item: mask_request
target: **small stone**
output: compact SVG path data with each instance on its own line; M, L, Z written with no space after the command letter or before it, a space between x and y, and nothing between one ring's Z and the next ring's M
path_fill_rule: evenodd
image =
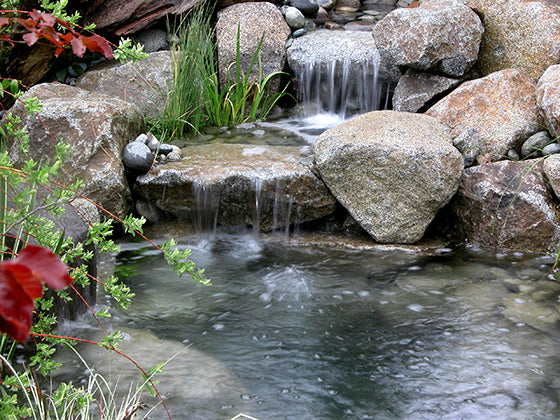
M179 153L175 152L170 152L167 156L167 162L173 162L180 161L181 159L181 157Z
M465 168L469 167L473 165L477 156L479 152L479 143L480 143L478 130L474 128L469 128L464 130L460 135L453 139L453 145L460 151L463 156L464 166Z
M329 16L327 11L323 8L321 7L317 13L314 19L314 22L318 25L323 25L329 20Z
M146 174L150 169L154 160L154 156L148 146L139 142L135 141L126 145L123 152L123 163L127 169L136 174Z
M302 36L306 34L307 32L308 31L304 28L303 28L296 30L292 35L293 38L297 38Z
M552 142L552 140L549 135L546 131L540 131L527 139L522 146L521 151L521 155L523 158L532 157L532 158L541 156L544 147Z
M297 8L298 9L307 17L313 18L316 14L319 8L319 5L315 4L308 0L291 0L290 5Z
M174 146L169 144L163 143L165 144L160 144L159 149L158 151L160 155L167 155L172 152L174 151ZM179 149L178 147L177 149Z
M560 153L560 144L558 143L552 143L550 144L549 144L542 149L542 152L543 156L546 156Z
M331 21L328 21L324 23L324 28L329 30L333 30L342 29L342 26L339 24L335 22Z
M520 160L520 156L519 155L515 149L509 149L506 155L510 160L518 161Z
M133 141L145 144L147 143L148 138L147 134L143 133L136 137L137 138Z
M149 133L147 137L148 137L146 144L151 151L155 153L158 149L160 147L160 143L156 137L153 134Z
M288 25L291 29L296 30L304 27L305 23L305 18L302 12L298 8L288 6L284 10L284 17Z

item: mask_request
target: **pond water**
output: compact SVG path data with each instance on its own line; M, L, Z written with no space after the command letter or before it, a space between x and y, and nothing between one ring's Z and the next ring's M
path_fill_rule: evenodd
M174 419L229 419L241 412L259 419L477 419L481 418L540 419L560 418L560 337L555 317L559 285L547 276L552 264L551 256L517 253L490 254L474 250L433 247L370 247L354 249L334 248L287 237L217 234L206 236L184 236L180 245L192 247L194 259L212 281L212 287L196 285L188 278L180 278L171 272L158 253L142 244L125 244L115 263L117 271L133 267L139 272L125 281L137 295L129 310L108 320L114 328L124 329L131 338L128 351L147 368L186 348L166 369L159 386ZM130 379L122 368L131 364L120 357L109 366L128 385ZM64 329L91 334L90 320L64 325ZM77 361L74 370L65 371L69 376L85 376ZM167 418L160 406L151 418ZM82 347L83 356L93 364L96 359Z

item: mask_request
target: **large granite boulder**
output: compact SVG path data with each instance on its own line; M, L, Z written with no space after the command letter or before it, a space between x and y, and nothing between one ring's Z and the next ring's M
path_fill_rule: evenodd
M220 83L223 87L228 79L228 74L235 79L235 67L237 51L237 36L239 30L240 62L243 71L247 72L262 38L263 39L260 49L263 79L270 74L284 70L286 62L286 51L285 44L291 32L279 9L269 2L252 2L235 4L226 8L219 12L216 27L218 66ZM251 73L253 80L259 76L259 65L256 61ZM275 88L280 85L277 80Z
M531 78L515 69L507 69L489 75L483 78L465 82L451 93L428 110L426 114L436 118L450 127L453 139L457 137L467 130L473 128L477 130L481 142L480 147L480 154L484 156L485 161L491 160L496 161L507 154L509 149L519 149L526 139L540 130L541 121L536 104L535 84Z
M536 81L549 66L558 63L560 51L560 9L556 1L548 0L470 0L469 4L481 17L485 30L481 44L477 68L484 75L508 68L516 68L531 77Z
M451 198L457 189L463 168L463 157L453 145L449 130L435 119L425 115L392 111L374 111L355 118L327 131L320 135L315 144L316 164L323 179L334 195L350 214L378 243L414 243L421 239L425 230L436 214Z
M113 96L134 104L144 113L152 117L161 115L166 102L168 92L173 88L173 72L172 59L169 51L161 51L149 54L147 58L135 62L129 61L123 64L113 61L109 63L105 63L98 68L85 72L77 81L76 86L89 91Z
M392 62L398 66L412 67L418 70L426 71L439 72L452 77L460 77L473 66L477 59L480 42L484 29L478 16L468 7L458 1L450 0L433 0L421 2L418 8L398 8L390 13L377 23L373 30L373 36L382 58Z
M453 229L472 243L503 249L513 249L539 251L556 251L560 240L560 215L542 173L542 164L540 160L529 160L521 162L503 161L471 167L465 170L459 189L450 206L454 218Z
M536 96L538 108L540 113L543 118L546 125L556 136L560 136L560 65L552 65L545 71L538 81L536 91Z
M119 217L126 215L130 207L130 193L121 160L121 153L126 143L137 136L143 129L142 115L135 106L114 97L92 93L82 89L61 84L45 83L32 87L22 98L36 97L42 104L42 110L35 115L30 115L19 102L11 108L12 113L21 118L29 133L30 155L37 162L48 160L54 156L57 143L64 142L70 145L72 153L70 157L64 161L59 171L60 175L57 181L67 185L78 179L84 180L82 193ZM13 143L13 139L9 139L10 154L17 168L23 166L28 157L22 154L18 145Z
M560 199L560 154L554 154L549 156L543 161L543 165L542 167L544 176L548 183L551 187L557 199Z
M135 188L138 194L158 209L182 219L191 220L195 225L207 224L198 228L212 228L214 224L226 226L251 225L265 231L281 228L289 224L315 220L332 213L336 206L336 201L322 181L315 176L310 168L312 157L309 147L279 146L260 146L237 144L212 144L186 147L183 151L183 160L154 167L149 173L137 178Z

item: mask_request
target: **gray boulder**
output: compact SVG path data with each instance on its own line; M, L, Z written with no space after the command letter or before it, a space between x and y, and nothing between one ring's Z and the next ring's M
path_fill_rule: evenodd
M77 80L76 87L97 93L113 96L138 106L141 111L149 116L156 117L161 115L166 102L168 90L172 89L173 81L172 59L169 51L162 51L149 54L147 58L134 63L130 61L123 64L113 61L105 63L98 68L86 72Z
M485 30L481 44L477 68L483 76L503 69L516 68L528 75L536 81L549 66L558 63L560 47L560 10L556 1L546 0L470 0L469 4L481 17Z
M458 85L460 81L456 79L416 71L409 69L399 80L393 94L393 110L407 112L421 112L431 103Z
M464 83L429 109L426 114L436 118L450 127L453 139L468 129L473 128L477 130L481 141L479 158L482 162L499 160L511 149L519 150L522 144L527 138L541 129L541 120L538 113L535 92L535 84L531 78L514 69L509 69L493 73L483 78L470 81Z
M378 243L414 243L421 239L425 230L436 214L451 198L457 189L463 169L463 160L460 153L453 145L448 129L436 120L426 115L388 111L376 111L359 116L323 133L316 141L315 152L317 167L324 181L340 203L347 209L350 214Z
M315 220L332 213L335 209L336 201L322 181L317 178L310 169L311 153L308 147L276 146L259 146L236 144L215 144L186 147L183 151L183 157L180 161L154 167L148 174L137 178L135 188L137 193L165 213L169 213L181 219L192 220L194 224L209 222L209 226L198 226L212 228L214 223L225 226L252 225L264 231L280 228L289 224Z
M264 36L260 51L263 78L270 74L283 70L286 62L286 53L285 44L291 32L278 8L271 3L265 2L250 2L231 5L219 12L216 27L218 66L220 84L224 86L228 78L229 72L233 78L235 74L236 51L238 28L240 35L240 60L243 71L247 72L250 64L257 50L260 40ZM256 79L259 73L259 66L257 62L253 68L251 78ZM276 81L276 90L280 81Z
M462 235L468 242L496 248L538 251L556 251L560 240L560 219L556 203L549 192L542 171L542 162L538 160L527 160L521 162L503 161L471 167L465 170L459 189L450 206L453 217L451 224L454 230Z
M537 84L536 93L537 103L540 114L544 119L544 121L547 126L556 136L560 136L560 65L553 65L548 67L539 80Z
M419 8L398 8L390 13L377 23L373 30L373 35L382 58L399 66L413 67L417 70L439 72L452 77L460 77L473 66L476 61L481 40L484 29L478 16L468 7L458 1L448 0L421 1Z
M124 169L121 159L122 150L130 139L135 137L144 129L142 116L138 109L133 105L110 96L92 93L82 89L61 84L47 83L33 86L22 98L37 97L42 104L42 110L35 116L31 116L18 101L11 110L13 114L19 116L29 132L30 144L30 157L39 162L53 158L57 143L64 142L71 146L72 155L63 162L58 181L64 184L69 184L78 179L84 180L82 193L119 217L126 215L130 206L130 192L124 174ZM19 152L19 147L9 139L8 146L15 165L20 168L28 158Z

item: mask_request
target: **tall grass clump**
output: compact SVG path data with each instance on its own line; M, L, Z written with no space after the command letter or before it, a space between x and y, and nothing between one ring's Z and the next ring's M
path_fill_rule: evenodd
M173 86L166 97L166 106L160 118L148 120L150 129L163 140L178 138L190 133L196 133L206 126L234 126L244 122L266 118L280 98L287 95L286 88L275 95L268 88L270 81L284 73L277 72L264 76L262 71L261 52L264 37L263 33L246 74L241 67L240 30L238 26L236 49L236 61L229 67L225 85L220 85L216 55L215 32L210 22L214 7L208 2L203 2L195 7L172 28L168 24L168 30L172 37ZM258 69L256 78L251 73L254 67Z
M213 8L202 5L198 5L190 13L182 18L172 31L168 24L168 32L173 32L172 43L173 87L168 94L166 106L160 119L152 122L163 139L168 139L180 137L190 132L197 132L206 124L205 105L203 94L203 81L207 78L208 68L213 66L213 34L210 22Z

